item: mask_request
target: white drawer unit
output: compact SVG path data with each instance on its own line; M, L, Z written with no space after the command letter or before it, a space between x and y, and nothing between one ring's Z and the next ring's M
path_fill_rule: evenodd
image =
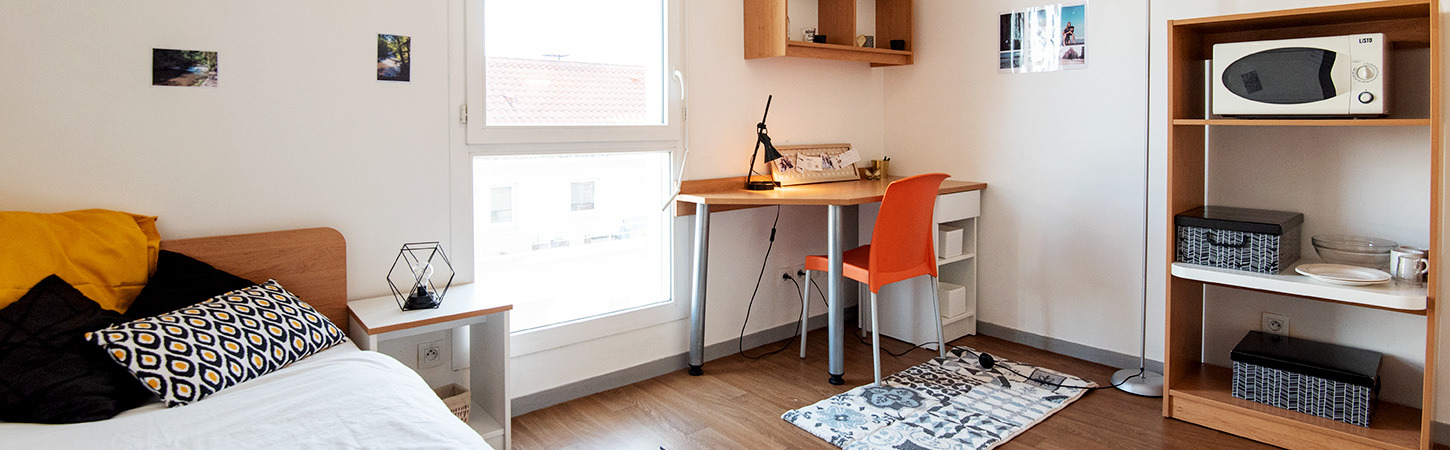
M977 309L977 223L980 213L980 190L938 195L933 216L936 224L940 306L945 337L948 341L976 333ZM881 334L915 344L937 341L931 316L934 312L931 304L923 301L892 301L907 298L932 298L931 286L925 276L920 279L884 286L879 294L879 315ZM879 210L879 204L862 205L860 212L860 242L870 242L872 228ZM869 314L858 314L862 321L863 333L869 331ZM859 299L869 302L869 293L863 286Z

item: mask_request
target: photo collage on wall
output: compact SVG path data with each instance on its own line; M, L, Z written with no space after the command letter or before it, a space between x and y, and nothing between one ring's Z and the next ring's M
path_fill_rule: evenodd
M152 86L183 87L218 87L219 70L218 51L187 50L152 48ZM411 40L409 36L383 34L377 34L377 68L376 77L378 81L403 82L411 82Z
M1087 40L1086 3L1050 5L1000 13L999 19L999 73L1015 73L1083 69L1087 68L1086 44Z

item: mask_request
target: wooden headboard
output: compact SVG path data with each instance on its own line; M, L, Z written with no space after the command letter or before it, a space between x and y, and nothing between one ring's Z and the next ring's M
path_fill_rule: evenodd
M330 228L309 228L303 229L161 241L161 249L181 253L238 276L260 283L274 278L285 288L312 306L344 330L348 327L345 238L337 230Z

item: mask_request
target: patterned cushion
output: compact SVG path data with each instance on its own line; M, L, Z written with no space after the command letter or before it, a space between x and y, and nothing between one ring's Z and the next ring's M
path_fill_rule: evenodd
M224 389L266 374L344 341L345 335L325 317L282 287L274 279L262 284L226 293L177 311L113 326L86 334L86 339L101 346L112 357L170 406L179 406L200 400Z

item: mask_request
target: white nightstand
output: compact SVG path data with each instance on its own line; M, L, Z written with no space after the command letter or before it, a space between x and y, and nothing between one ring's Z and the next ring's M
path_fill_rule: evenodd
M392 296L350 301L348 307L350 315L348 336L363 350L377 350L379 341L407 336L465 327L470 330L469 390L472 402L469 414L469 423L493 448L507 450L511 445L511 411L508 390L509 364L509 314L513 304L485 297L471 283L450 287L438 309L402 311Z

